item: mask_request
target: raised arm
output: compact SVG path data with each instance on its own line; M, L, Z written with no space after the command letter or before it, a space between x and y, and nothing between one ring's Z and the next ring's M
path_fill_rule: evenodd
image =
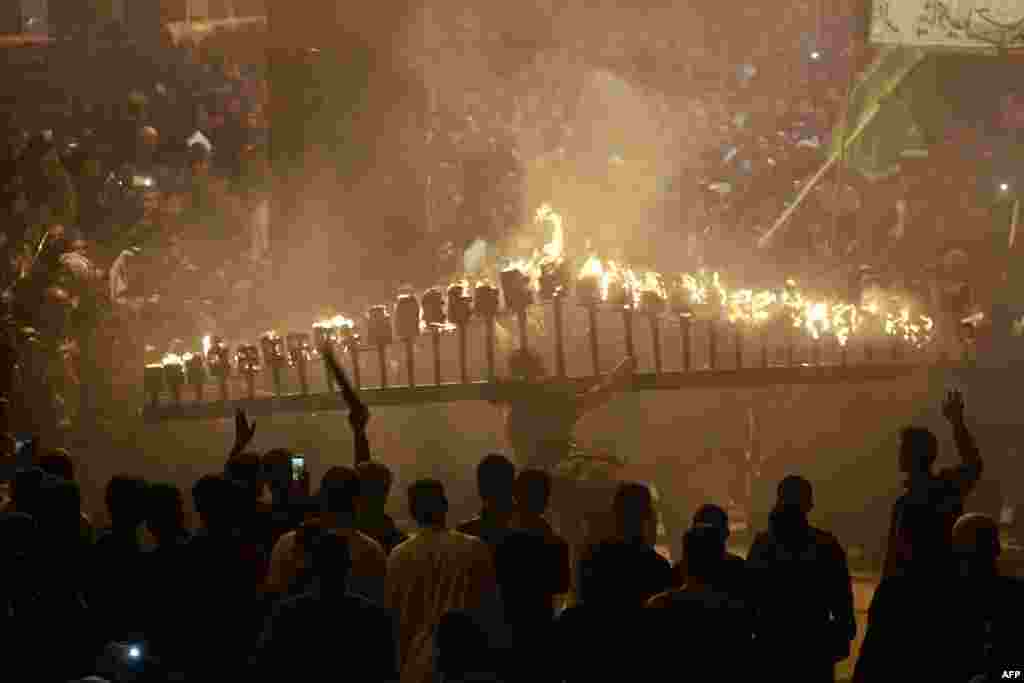
M983 464L979 450L973 437L967 428L964 417L964 400L961 392L955 390L949 392L943 404L943 414L950 423L952 427L957 450L962 462L960 466L955 468L952 472L958 486L963 494L968 493L974 486L980 478L983 468Z
M579 406L579 415L581 416L608 403L615 392L623 387L633 375L636 369L636 360L632 357L626 357L616 367L601 383L587 391L580 397Z
M254 437L256 429L255 421L249 421L244 411L240 409L236 412L235 421L235 438L234 443L228 457L229 461L242 454Z
M346 374L336 361L332 350L325 345L321 351L349 407L349 421L353 431L354 441L354 459L356 465L371 460L371 454L366 429L370 417L370 413L367 407L362 401L349 381Z

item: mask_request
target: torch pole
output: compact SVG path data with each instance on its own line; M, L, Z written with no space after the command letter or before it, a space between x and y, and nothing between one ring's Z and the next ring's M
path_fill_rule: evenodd
M868 363L869 362L873 361L874 356L872 344L869 340L866 340L864 345L865 359Z
M787 326L786 342L787 364L790 368L795 366L795 337L792 326Z
M486 359L487 365L488 381L493 382L496 380L495 354L495 320L494 316L488 316L485 320L486 348Z
M299 358L296 364L299 377L300 387L300 391L302 395L309 395L309 385L308 368L306 360L303 358Z
M204 399L204 388L205 382L198 382L193 385L195 397L195 401L200 404Z
M709 368L713 370L717 369L717 357L718 353L717 348L717 330L714 319L710 319L709 322L708 349L709 359Z
M655 374L660 375L663 369L661 340L659 319L656 314L650 314L649 319L651 329L652 347L654 358Z
M173 401L176 406L180 406L182 401L182 396L181 385L176 383L171 383L171 388Z
M255 400L255 375L251 372L246 374L247 395L249 400ZM277 381L275 377L275 383Z
M520 350L524 351L528 348L527 317L527 313L524 307L524 309L517 311L517 317L520 340Z
M328 393L334 393L337 388L329 362L325 357L323 361L325 372L327 389ZM334 348L332 344L327 346L333 351Z
M841 342L840 347L840 364L844 369L847 365L847 344Z
M467 326L461 323L458 327L459 353L460 379L463 384L469 383L467 362L468 334Z
M440 344L441 334L440 329L436 326L431 326L431 332L434 370L434 382L436 386L441 386L441 353Z
M556 293L552 300L554 317L555 336L556 371L558 377L563 378L566 376L566 364L564 342L564 302L561 293Z
M744 364L744 356L743 333L742 328L739 322L736 322L734 329L734 341L735 363L736 369L742 369Z
M631 306L625 306L622 311L625 336L625 343L627 356L631 358L636 358L633 331L633 310Z
M352 343L350 346L350 353L352 364L353 380L355 387L357 390L362 388L361 383L360 351L356 343Z
M282 367L280 363L275 362L272 366L272 373L275 395L279 397L283 395L283 384L281 371ZM251 395L250 398L254 398Z
M379 367L380 377L380 384L381 388L388 388L387 357L387 347L381 343L377 348L378 352Z
M822 347L823 341L819 332L819 335L813 338L812 345L813 343L812 352L813 354L812 365L819 366L822 364Z
M769 364L768 343L766 330L762 327L759 334L760 344L760 362L762 368L767 368Z
M221 401L227 403L230 399L230 394L229 390L228 379L226 376L222 375L219 379L219 390Z
M408 380L408 387L416 387L415 366L415 351L414 340L411 338L405 339L406 361Z
M902 360L903 356L902 339L897 335L893 335L891 345L891 356L893 361L898 361Z
M587 306L589 330L589 341L592 361L593 373L595 377L599 377L601 373L597 321L597 304L591 304Z
M691 345L692 341L691 334L691 318L687 315L680 315L679 321L680 325L681 341L682 367L684 372L689 372L692 367L692 352Z

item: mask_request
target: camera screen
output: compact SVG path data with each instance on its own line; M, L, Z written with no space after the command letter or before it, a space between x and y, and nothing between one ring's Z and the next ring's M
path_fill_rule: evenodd
M303 479L305 472L305 462L303 456L296 456L291 459L291 465L292 481L300 481Z

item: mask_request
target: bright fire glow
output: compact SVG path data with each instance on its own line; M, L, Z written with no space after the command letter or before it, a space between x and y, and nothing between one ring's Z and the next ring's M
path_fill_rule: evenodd
M202 340L202 347L204 356L208 355L212 347L212 335L205 335Z
M162 360L162 365L166 366L171 365L181 365L184 361L181 355L174 354L169 353L165 354Z
M580 271L579 278L582 279L588 277L593 277L601 281L604 275L604 268L600 259L595 256L590 256Z

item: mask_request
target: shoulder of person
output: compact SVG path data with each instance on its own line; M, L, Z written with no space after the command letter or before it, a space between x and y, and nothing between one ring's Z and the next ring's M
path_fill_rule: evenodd
M361 531L353 529L352 538L364 551L383 558L387 555L382 545L375 539Z

